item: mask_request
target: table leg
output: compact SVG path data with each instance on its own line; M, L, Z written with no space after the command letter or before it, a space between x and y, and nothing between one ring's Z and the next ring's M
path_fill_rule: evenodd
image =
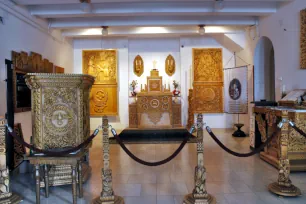
M40 168L40 166L41 165L37 164L35 166L35 170L36 186L36 204L40 204L40 170L39 172Z
M77 194L76 196L77 192L77 188L76 175L76 165L73 165L71 166L72 170L72 190L73 200L73 204L76 204L77 202Z
M82 184L83 184L82 177L82 161L79 161L78 166L78 174L79 188L79 198L82 198L83 197L83 193Z
M49 180L48 171L48 167L45 163L44 167L44 171L45 181L45 197L48 198L49 196Z

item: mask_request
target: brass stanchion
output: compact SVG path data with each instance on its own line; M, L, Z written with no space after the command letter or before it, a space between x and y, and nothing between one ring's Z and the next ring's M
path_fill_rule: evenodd
M216 202L215 198L211 195L207 193L205 184L206 182L206 169L204 166L204 159L203 132L203 115L198 113L197 118L197 165L195 168L195 175L194 179L195 185L194 189L192 193L185 196L183 203L184 204L215 204Z
M281 128L280 145L280 155L279 170L278 181L270 184L268 187L269 191L270 191L275 194L282 196L290 196L290 197L302 195L300 189L293 185L291 181L289 176L290 174L290 165L288 157L288 150L289 130L288 111L282 111L282 121L279 125L280 130Z
M0 117L0 166L0 204L17 204L21 202L22 200L20 196L16 194L11 192L10 187L9 171L6 165L6 125L6 119Z
M92 203L95 204L124 204L124 202L123 198L115 195L112 186L112 171L109 167L109 160L110 156L109 151L109 129L108 120L106 116L103 116L102 122L103 136L103 158L104 166L102 169L102 191L100 196L94 199Z

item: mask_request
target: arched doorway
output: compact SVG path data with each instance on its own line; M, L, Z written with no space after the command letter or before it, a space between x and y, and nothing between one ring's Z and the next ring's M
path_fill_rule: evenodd
M255 51L254 60L254 99L255 101L259 101L264 99L268 101L275 101L275 67L274 48L271 40L267 37L261 37L257 44Z

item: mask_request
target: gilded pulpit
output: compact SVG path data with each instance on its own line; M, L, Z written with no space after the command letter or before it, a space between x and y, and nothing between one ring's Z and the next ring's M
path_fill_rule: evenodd
M57 149L74 147L80 144L90 136L90 122L89 99L90 92L92 85L94 82L94 77L88 75L72 74L26 74L26 83L31 90L32 98L32 130L33 138L32 143L36 148L45 149ZM49 170L49 185L60 185L72 183L71 182L70 166L54 165ZM85 180L89 176L90 168L84 161L82 170L84 175L83 180ZM44 182L41 182L41 186L44 186Z
M136 102L129 105L129 112L130 128L166 128L181 127L181 104L176 102L172 101L172 92L170 91L170 87L166 88L166 85L163 85L162 76L159 76L159 72L156 68L150 71L150 76L147 77L147 84L143 87L141 87L141 92L137 94L137 98Z

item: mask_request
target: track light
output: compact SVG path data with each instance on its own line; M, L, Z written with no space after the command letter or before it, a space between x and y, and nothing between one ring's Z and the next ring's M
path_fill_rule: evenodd
M218 10L222 10L224 7L224 0L215 0L215 9Z
M108 26L102 26L102 31L101 32L103 36L107 36L108 34Z
M199 30L198 31L200 35L204 35L205 33L205 25L199 25Z
M80 4L81 2L80 6L81 10L86 13L90 13L92 10L91 0L80 0Z

